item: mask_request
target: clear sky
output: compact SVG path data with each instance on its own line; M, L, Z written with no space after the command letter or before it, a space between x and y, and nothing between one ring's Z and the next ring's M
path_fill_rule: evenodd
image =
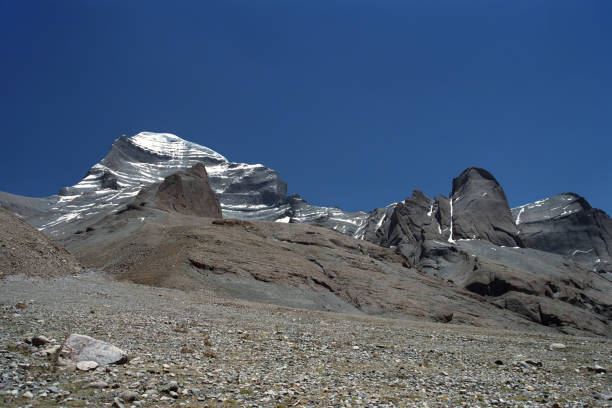
M415 188L431 196L450 193L452 179L468 166L484 167L494 174L505 190L512 207L566 191L577 192L612 215L612 1L514 0L450 1L322 0L167 1L107 0L50 1L0 0L0 129L1 135L0 190L23 195L43 196L57 193L62 186L74 184L105 155L116 137L147 131L169 132L211 148L233 161L264 164L278 171L293 191L315 204L367 210L409 197Z

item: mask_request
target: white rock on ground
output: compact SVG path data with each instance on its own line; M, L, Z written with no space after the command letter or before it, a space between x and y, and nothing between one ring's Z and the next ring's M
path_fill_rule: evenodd
M71 334L66 340L62 346L61 357L73 363L92 361L100 365L119 364L127 362L127 353L115 346L105 342L88 336L77 334Z

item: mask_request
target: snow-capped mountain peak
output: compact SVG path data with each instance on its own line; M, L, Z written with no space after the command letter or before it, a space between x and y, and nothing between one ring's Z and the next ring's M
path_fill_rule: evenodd
M145 151L162 156L170 156L174 159L187 159L191 157L195 157L199 158L204 155L208 155L216 160L227 162L228 160L220 154L206 147L185 140L173 134L167 133L141 132L128 138L130 142Z

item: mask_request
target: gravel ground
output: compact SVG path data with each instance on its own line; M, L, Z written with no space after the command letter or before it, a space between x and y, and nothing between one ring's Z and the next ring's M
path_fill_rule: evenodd
M223 300L204 292L191 293L114 281L94 272L47 281L13 277L0 281L0 406L65 407L85 406L284 407L358 406L473 407L612 407L612 383L609 371L612 341L606 339L547 335L309 311ZM70 333L86 334L126 350L132 359L128 364L102 367L88 373L54 365L53 356L44 356L40 349L26 343L24 339L41 334L60 343ZM551 350L552 343L561 343L566 347Z

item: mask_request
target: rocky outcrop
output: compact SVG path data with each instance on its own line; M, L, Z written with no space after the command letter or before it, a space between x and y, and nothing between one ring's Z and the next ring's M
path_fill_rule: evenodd
M447 223L446 220L441 220L445 215L440 209L440 199L434 200L426 196L420 190L415 190L412 196L403 201L394 205L391 209L384 212L377 225L368 232L370 239L384 246L395 248L414 263L418 264L422 257L423 251L423 244L428 240L438 239L443 241L444 237L441 226Z
M155 184L142 190L130 206L136 208L146 206L187 215L216 218L222 218L221 208L218 199L209 184L205 165L197 164L188 170L175 173L165 178L163 182Z
M521 215L530 214L527 218L514 219L501 186L489 172L478 168L469 168L454 180L450 199L441 195L433 200L417 190L403 202L372 212L363 234L366 239L397 251L424 272L484 297L537 323L556 327L562 331L582 330L592 326L592 332L605 335L609 333L609 322L612 317L612 282L605 274L592 272L594 268L587 268L578 255L583 257L591 252L598 257L599 265L606 265L604 256L608 240L605 227L607 218L584 205L556 206L546 209L546 214L558 207L559 214L550 218L535 217L532 206L522 210ZM572 262L561 256L573 254L559 249L568 242L585 242L593 251L575 251ZM530 307L526 307L524 301L519 308L516 300L519 295L529 296ZM527 312L534 304L547 310L544 314ZM573 225L558 216L571 217L574 212L584 218L573 220ZM547 237L545 231L560 233L559 237ZM522 233L527 245L537 249L523 249ZM573 310L580 319L568 318ZM554 246L546 246L556 239L560 242ZM529 226L519 231L518 226ZM541 203L533 208L544 207Z
M55 277L75 274L80 272L82 268L79 262L63 247L46 236L12 213L0 208L0 279L12 275L19 275L43 277Z
M582 197L573 193L565 193L513 209L512 212L522 240L526 247L533 248L566 256L612 278L612 219L604 212L594 208Z
M481 168L471 167L462 172L457 178L453 179L451 199L452 223L452 239L483 239L496 245L511 246L521 246L517 229L510 210L505 193L495 178L487 171Z

